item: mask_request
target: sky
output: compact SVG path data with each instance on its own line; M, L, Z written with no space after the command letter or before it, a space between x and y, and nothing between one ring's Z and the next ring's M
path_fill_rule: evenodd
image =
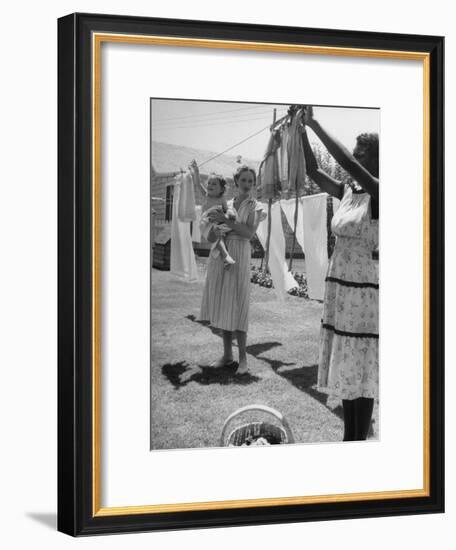
M259 134L230 150L227 154L240 155L249 159L262 160L270 132L266 129L272 122L275 107L277 120L286 114L289 105L273 105L269 104L182 100L157 99L151 98L151 116L152 140L167 143L211 151L217 153L225 150L255 133L261 131ZM376 109L337 107L323 107L314 107L314 115L322 125L352 151L356 141L356 136L363 132L380 132L380 111ZM308 134L311 142L319 142L318 138L309 129Z

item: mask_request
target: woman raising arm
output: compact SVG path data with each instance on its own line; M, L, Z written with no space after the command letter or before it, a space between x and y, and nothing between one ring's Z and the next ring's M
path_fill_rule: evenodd
M302 137L308 175L325 191L342 200L331 220L331 231L336 238L333 252L329 260L325 283L325 292L320 332L319 361L317 387L319 391L341 399L344 413L343 441L366 440L370 430L374 402L378 397L378 380L379 370L378 355L379 333L378 297L379 289L378 266L375 253L378 248L378 149L378 134L363 133L357 137L357 144L352 155L337 139L332 136L314 119L312 107L307 107L303 121L312 128L334 158L359 185L349 184L344 186L319 168L305 132Z
M319 168L313 151L309 142L306 130L304 128L302 135L303 146L306 163L306 168L308 176L324 191L330 195L341 200L344 190L342 182L330 176L325 172Z
M368 144L364 144L362 140L358 139L357 144L352 154L338 139L333 136L325 129L321 125L314 117L312 106L307 106L305 111L304 120L305 124L311 128L327 148L329 152L340 165L363 189L367 193L377 199L379 186L378 174L379 170L378 163L378 150L376 155L370 153Z

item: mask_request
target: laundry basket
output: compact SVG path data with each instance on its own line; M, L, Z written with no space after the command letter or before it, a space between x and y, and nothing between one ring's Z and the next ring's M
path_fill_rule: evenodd
M247 446L253 444L261 440L266 445L271 445L289 443L294 443L294 438L290 427L285 417L278 411L268 406L255 404L240 408L227 417L223 426L220 441L220 446ZM243 415L247 417L256 417L259 412L264 413L278 421L279 425L269 422L256 420L244 423L229 431L229 427L233 425L233 421Z

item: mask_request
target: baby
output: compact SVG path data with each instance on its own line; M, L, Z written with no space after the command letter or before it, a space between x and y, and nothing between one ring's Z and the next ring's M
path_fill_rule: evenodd
M205 187L201 181L197 164L195 160L190 164L190 169L196 186L197 183L203 190L205 194L205 201L202 207L202 213L201 222L209 222L209 213L216 211L223 212L227 219L235 219L236 215L235 211L228 208L224 195L226 187L226 181L222 176L215 174L210 174ZM208 225L206 236L215 224L224 233L215 242L211 248L211 254L214 258L221 253L226 270L232 265L236 262L230 255L227 250L224 235L232 230L227 225L221 223Z

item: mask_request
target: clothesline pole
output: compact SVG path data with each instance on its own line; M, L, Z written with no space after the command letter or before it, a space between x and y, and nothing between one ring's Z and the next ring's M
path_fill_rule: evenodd
M292 245L289 262L289 271L291 272L292 268L293 258L296 240L297 225L298 219L299 198L298 195L298 181L296 177L295 184L295 202L294 223L294 227Z
M269 255L270 245L271 227L271 223L272 201L272 197L268 201L268 226L266 246L265 257L265 269L267 273L269 269ZM276 121L277 111L275 107L273 110L273 126Z
M271 226L271 221L272 203L272 199L268 199L268 224L267 239L266 243L265 264L265 269L267 273L269 269L269 250L270 246Z
M299 201L298 194L297 181L296 183L296 193L295 202L294 223L294 227L292 245L289 262L289 270L291 273L292 267L293 259L296 240L297 225L298 219L298 215Z

